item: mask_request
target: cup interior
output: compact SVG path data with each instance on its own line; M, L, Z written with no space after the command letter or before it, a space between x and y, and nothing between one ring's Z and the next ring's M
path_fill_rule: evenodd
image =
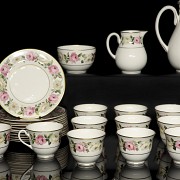
M71 119L71 121L72 123L77 124L85 125L87 124L92 125L105 123L107 122L107 118L100 116L78 116Z
M117 105L113 108L118 111L131 112L143 111L147 110L147 107L143 105L137 104L119 104L121 105Z
M64 46L59 46L58 49L60 50L73 51L77 50L78 51L82 51L93 50L97 49L93 46L87 45L62 45Z
M63 128L63 125L61 123L53 122L36 122L38 123L33 123L26 126L26 129L32 131L42 131L40 132L45 131L55 131L59 130Z
M155 110L157 111L168 112L180 112L180 105L178 104L163 104L155 106Z
M105 136L105 132L101 130L95 129L73 129L75 130L70 130L67 134L68 137L79 139L92 139L99 138Z
M1 131L6 131L10 129L11 129L11 125L3 123L0 123L0 131L3 132Z
M118 130L117 133L119 135L124 137L137 138L142 138L151 136L155 135L155 131L147 128L132 127L130 128L123 128Z
M89 112L100 111L107 110L107 106L100 104L81 104L74 106L74 110L77 111L84 111Z
M169 128L165 130L165 134L168 135L176 137L180 136L180 127L173 127Z
M157 121L162 124L171 125L180 125L180 116L161 116L163 117L159 117Z
M117 122L130 123L130 124L133 123L131 124L138 123L145 123L151 121L151 118L149 116L141 115L119 115L121 116L116 116L115 119Z

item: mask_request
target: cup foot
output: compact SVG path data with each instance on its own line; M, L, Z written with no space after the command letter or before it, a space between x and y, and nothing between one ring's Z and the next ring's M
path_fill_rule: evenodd
M123 74L140 74L142 72L140 71L122 71Z
M54 158L54 154L50 155L37 155L38 160L39 159L46 160L53 159Z
M174 161L174 165L180 167L180 161L175 161L174 159L173 163Z
M87 167L85 168L90 167L94 167L95 166L95 162L91 163L83 163L77 162L77 165L80 167L84 167L82 168Z
M144 165L145 163L145 161L134 162L130 161L126 161L127 164L132 167L139 167Z
M85 74L87 72L85 71L72 71L68 70L67 73L70 74Z

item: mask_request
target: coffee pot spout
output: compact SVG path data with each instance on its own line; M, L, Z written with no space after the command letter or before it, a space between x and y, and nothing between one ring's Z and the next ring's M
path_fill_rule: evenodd
M141 37L145 37L143 36L149 31L140 31L140 32Z

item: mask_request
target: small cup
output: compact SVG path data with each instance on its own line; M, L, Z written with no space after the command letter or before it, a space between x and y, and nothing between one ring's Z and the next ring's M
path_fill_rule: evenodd
M170 128L169 128L165 130L166 144L167 152L168 150L169 154L171 157L175 165L180 166L180 127L172 127Z
M139 115L146 115L148 107L147 109L147 106L139 104L118 104L120 105L116 105L114 108L115 114L117 116L130 114Z
M65 45L57 47L58 57L60 63L67 73L72 74L82 74L86 73L89 68L91 67L94 62L95 59L96 49L94 46L86 45Z
M74 129L79 129L88 128L99 129L105 131L105 127L107 123L107 118L100 116L75 116L77 117L73 117L71 120L71 124L72 123Z
M73 129L75 130L70 130L67 134L67 138L68 136L70 150L72 155L77 162L78 165L83 167L87 167L94 166L97 160L98 160L102 153L104 144L105 132L101 130L97 129Z
M11 129L12 129L11 125L3 123L0 123L0 159L3 158L4 154L7 150L9 146L10 138Z
M155 131L147 128L133 127L130 128L124 128L117 130L117 133L119 141L119 145L120 151L122 155L126 160L126 163L131 166L143 166L146 160L150 154L152 148L153 140L155 135Z
M158 118L157 122L159 127L160 135L161 138L164 143L165 144L166 144L166 140L165 133L164 133L166 129L173 127L177 127L180 126L180 116L162 116Z
M151 122L151 118L149 116L143 115L123 115L119 116L116 116L115 119L117 130L122 129L120 128L131 127L138 127L149 128L150 122Z
M171 116L178 115L176 116L180 115L180 104L162 104L155 106L155 110L157 119L162 116Z
M106 117L107 107L106 105L100 104L93 103L89 104L81 104L74 106L73 110L74 109L75 116L86 116L84 115L93 116L91 115L96 116L101 116Z
M60 136L63 126L61 123L53 122L36 122L38 123L33 123L26 126L26 130L23 129L18 132L18 137L21 142L28 147L34 151L39 159L50 159L54 157L55 153L58 149L60 145L61 141L61 136ZM21 133L24 133L29 139L30 144L28 144L21 139Z

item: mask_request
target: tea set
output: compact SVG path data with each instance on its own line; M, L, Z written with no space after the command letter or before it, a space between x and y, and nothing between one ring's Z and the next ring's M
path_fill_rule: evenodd
M2 108L13 117L18 118L7 123L4 122L0 124L0 159L3 159L4 155L8 148L10 141L10 136L13 125L17 121L22 123L27 122L24 128L18 130L17 137L20 142L29 148L37 155L37 159L41 161L51 161L54 157L61 143L61 139L64 126L62 122L51 121L51 117L42 122L42 118L47 116L57 108L63 97L65 90L65 79L64 68L68 74L85 74L92 65L95 59L96 47L87 45L64 45L57 48L59 62L46 52L36 49L22 49L11 54L2 61L0 65L0 103ZM99 158L105 154L104 149L104 142L106 135L106 125L108 121L106 114L108 109L107 105L95 103L78 104L73 107L75 117L70 120L73 126L72 130L66 129L66 134L68 139L70 151L77 164L77 167L73 174L74 179L78 177L78 171L82 171L82 168L88 168L97 173L95 166ZM119 146L119 152L130 167L143 167L151 152L154 139L156 132L150 128L151 118L147 115L148 107L141 104L119 104L114 107L115 120L117 130L116 134L118 138ZM116 64L123 74L140 74L147 62L147 54L142 40L148 31L142 30L124 30L119 33L114 32L110 33L106 40L107 51L114 60ZM160 10L157 16L155 26L156 34L160 43L168 55L168 59L177 72L180 72L179 60L180 54L178 48L180 45L180 38L178 37L179 25L179 16L175 8L171 6L166 6ZM175 165L180 166L180 150L179 146L180 136L180 105L176 104L163 104L155 106L156 117L160 132L160 136L170 155ZM171 10L174 14L174 23L176 27L167 46L163 41L159 32L159 20L165 10ZM117 39L118 47L115 54L111 51L110 44L110 40L114 35Z

